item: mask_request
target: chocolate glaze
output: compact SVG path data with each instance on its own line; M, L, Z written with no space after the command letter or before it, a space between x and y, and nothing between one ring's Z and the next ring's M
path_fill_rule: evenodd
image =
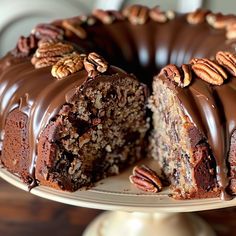
M191 25L186 22L186 15L177 15L175 19L164 23L159 23L149 20L145 25L133 25L126 20L116 21L110 25L105 25L101 23L85 27L89 37L83 41L72 36L66 39L76 43L86 51L94 48L112 63L136 74L139 79L147 84L151 85L152 76L158 72L160 68L169 63L180 65L193 57L211 57L216 51L224 49L232 50L234 42L227 42L225 38L225 31L212 29L207 23ZM0 67L0 126L1 142L4 137L4 126L7 114L17 107L29 116L29 129L31 160L30 172L33 177L34 169L37 153L37 141L42 130L57 113L68 97L66 94L70 94L77 87L81 86L87 78L87 73L83 70L62 80L58 80L52 77L50 71L50 67L35 70L28 59L17 59L8 54L1 62ZM196 78L190 87L182 89L177 89L177 95L182 105L184 111L205 136L209 143L217 162L217 171L220 187L224 190L228 183L227 176L226 161L229 149L230 138L236 124L236 115L234 103L236 96L236 82L233 78L221 86L211 86ZM59 20L56 25L61 25ZM114 69L113 74L118 70Z
M236 82L235 78L231 78L221 86L213 86L205 82L198 78L195 78L191 86L183 89L177 88L178 93L177 95L181 102L183 109L191 120L205 136L209 143L217 163L217 176L218 182L222 190L224 190L228 186L227 169L227 159L229 151L231 137L236 128L236 115L235 111L236 87ZM225 191L221 192L225 195Z
M152 75L158 72L161 67L169 63L180 65L189 61L192 57L206 57L211 58L219 50L225 50L232 51L233 47L232 43L225 40L225 31L211 28L207 23L203 23L195 25L188 24L184 15L178 15L175 20L163 24L154 22L150 20L143 26L137 25L133 25L128 22L117 22L111 25L107 25L100 27L105 29L100 31L101 36L105 33L114 45L118 45L122 55L120 57L124 60L119 62L122 67L133 71L141 80L150 85L151 81ZM233 102L236 95L234 89L236 85L233 79L229 79L227 83L222 86L212 86L196 78L196 81L188 88L182 89L178 89L178 96L181 102L184 111L205 136L209 143L217 163L217 178L223 194L222 198L226 198L225 189L228 184L226 162L229 150L230 138L235 129L236 115L228 109L234 109ZM91 31L96 44L100 46L99 40L96 43L96 38L93 31ZM117 64L117 58L110 54L111 61L114 57ZM107 30L110 34L106 34Z
M31 164L29 172L32 176L31 176L34 180L34 167L37 154L36 152L37 142L40 132L57 113L62 105L65 103L65 94L72 89L81 85L87 78L87 74L84 70L63 80L58 80L52 77L50 71L50 67L48 67L36 70L34 68L29 61L23 61L8 68L0 78L0 89L1 93L0 100L0 121L1 119L0 129L3 133L4 128L4 124L8 113L17 108L29 116L29 133L30 155L32 158Z
M29 172L32 178L32 182L29 189L37 185L34 174L35 172L35 163L37 156L37 142L41 131L45 128L52 118L54 118L58 113L63 104L65 104L73 95L76 91L88 78L87 72L83 70L69 76L61 80L58 80L51 75L51 67L47 67L39 69L34 69L34 68L29 60L20 60L12 65L11 64L11 56L6 58L8 66L4 71L0 78L0 89L1 93L0 98L0 118L1 122L0 125L1 137L4 137L4 125L8 114L15 109L18 109L27 115L29 119L29 140L30 150L31 164L29 168ZM117 73L127 75L123 71L115 67L110 67L107 74L113 74Z
M193 57L211 57L216 51L231 48L230 42L226 42L224 30L218 30L214 29L206 23L191 25L186 22L186 15L177 15L176 18L165 23L158 23L150 20L143 25L133 25L127 21L115 21L112 25L97 24L86 29L88 32L89 38L96 46L98 51L99 51L112 63L128 71L137 75L139 79L148 82L152 81L152 76L158 73L161 68L167 64L171 63L179 65L187 62Z
M126 61L131 65L138 68L133 70L137 74L139 79L150 85L150 74L155 74L163 66L169 63L180 65L189 61L192 57L206 57L211 58L219 50L224 50L233 51L232 42L227 42L225 38L225 31L213 29L206 23L191 25L187 23L184 16L179 15L175 20L162 24L151 21L147 22L144 26L137 26L126 23L121 30L120 22L107 27L109 32L121 48ZM217 166L217 179L222 190L222 198L226 199L227 195L224 191L228 184L227 171L226 163L229 150L230 139L233 131L235 130L236 115L233 117L234 112L227 111L229 108L233 109L233 103L236 92L233 79L229 79L228 83L222 86L212 86L198 79L187 89L178 89L178 95L184 111L205 136L209 143L216 160ZM132 45L130 51L124 48L128 46L124 43L124 38L128 39L127 44ZM133 52L133 58L129 56Z

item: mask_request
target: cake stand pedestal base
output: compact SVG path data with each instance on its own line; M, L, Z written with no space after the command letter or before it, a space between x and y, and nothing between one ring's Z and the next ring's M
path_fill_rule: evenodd
M152 213L130 212L110 211L112 212L106 212L100 215L88 226L83 235L84 236L142 236L146 235L151 236L193 236L216 236L212 229L200 218L196 215L188 213Z

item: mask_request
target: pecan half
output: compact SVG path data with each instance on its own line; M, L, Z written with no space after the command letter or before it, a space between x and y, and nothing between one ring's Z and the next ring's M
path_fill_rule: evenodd
M46 42L43 44L41 44L41 48L40 46L35 53L36 57L40 58L42 57L46 57L61 56L69 53L73 51L73 46L71 44L61 43L63 42L50 43Z
M89 142L92 138L92 135L90 131L87 132L83 134L83 135L79 137L79 147L82 148L83 146L84 145Z
M74 49L72 45L63 43L61 42L52 43L48 42L43 42L45 43L41 43L39 48L36 51L34 55L31 60L31 63L36 67L34 68L39 68L49 66L54 64L59 60L65 55L71 53Z
M133 170L133 174L129 177L130 182L133 184L138 188L144 191L156 193L162 190L162 184L156 172L155 172L148 167L144 165L140 166L135 166Z
M197 24L201 23L205 21L206 17L210 12L209 10L199 9L198 9L193 12L188 13L187 16L187 22L190 24Z
M162 69L160 72L160 74L164 74L167 78L169 78L174 81L177 82L175 81L179 81L181 80L181 76L177 66L173 64L170 64L168 65L163 68Z
M107 11L99 9L95 9L92 14L93 14L93 16L100 20L102 23L106 24L110 24L114 21L114 17Z
M61 57L57 56L59 57L54 57L42 58L32 57L31 62L34 66L37 69L45 67L54 65L57 61L61 59Z
M170 64L166 66L161 70L160 74L164 74L167 78L175 82L178 86L183 88L187 86L191 83L192 77L192 73L190 65L184 64L179 69L176 65L172 64Z
M119 11L111 10L108 11L106 10L97 9L93 11L93 16L100 20L102 23L106 24L110 24L114 22L116 20L124 20L124 17Z
M140 24L140 25L144 24L148 20L149 14L149 8L144 6L138 5L130 5L132 6L127 6L122 12L125 17L127 17L130 22L135 25Z
M42 45L50 44L54 44L59 42L59 40L58 39L54 39L42 38L44 39L40 39L38 42L38 48L42 47Z
M236 37L236 21L235 21L231 22L231 23L227 25L226 30L226 38L229 39L235 39Z
M181 67L183 74L183 78L180 80L179 85L179 86L183 88L183 87L187 87L190 84L192 80L192 73L191 66L187 64L183 64Z
M96 18L93 18L95 17L88 15L90 16L86 15L82 15L77 17L83 22L81 23L84 23L91 26L92 24L93 26L96 22Z
M212 13L208 15L206 19L207 19L208 24L212 26L213 28L220 29L226 28L228 24L229 24L235 21L236 19L236 17L235 16L231 14L227 15L223 15L222 13Z
M82 39L85 39L87 37L87 33L83 27L81 26L82 22L81 19L80 19L76 17L76 18L67 19L62 21L62 27L66 30L66 34L68 37L68 31L71 32L77 36Z
M124 20L125 18L121 12L119 11L114 10L111 10L107 11L109 14L113 16L115 20Z
M88 60L93 63L97 66L97 70L102 73L106 72L107 68L108 68L108 64L105 60L104 58L97 54L93 52L88 55Z
M61 79L80 70L84 67L83 62L85 55L83 54L80 55L76 53L73 53L65 56L53 65L51 71L52 76L56 77L57 79Z
M54 25L50 24L39 24L32 30L32 34L34 34L38 39L47 38L62 40L64 36L64 31L58 27Z
M231 75L236 76L236 56L233 54L229 52L227 52L219 51L218 53L217 51L216 58L217 62L225 68Z
M123 13L124 17L128 18L130 14L131 10L134 6L135 5L130 5L126 6L122 11L122 15Z
M97 76L99 73L96 69L96 67L93 63L89 61L87 57L85 58L84 59L84 65L85 69L88 73L88 77L89 77L93 78Z
M27 37L21 36L18 40L15 50L11 51L13 52L13 55L21 57L28 56L36 50L37 46L37 40L34 35L31 34Z
M166 11L166 15L169 20L171 20L175 18L175 12L171 10L167 10L169 11Z
M94 52L93 52L88 55L89 56L84 58L84 66L87 72L89 77L94 77L98 75L100 71L101 74L102 73L106 72L108 68L108 64L103 57Z
M164 23L169 20L174 18L175 17L175 13L172 11L170 11L164 12L160 10L159 6L157 6L149 10L149 16L152 20L160 23Z
M77 171L79 171L77 170L81 167L82 163L81 160L77 159L74 159L71 163L70 168L69 166L68 172L71 176L72 175Z
M214 85L219 85L223 84L224 80L227 79L227 75L223 69L216 63L215 62L205 58L201 58L203 59L192 59L190 63L192 64L192 68L194 72L198 77L207 82Z

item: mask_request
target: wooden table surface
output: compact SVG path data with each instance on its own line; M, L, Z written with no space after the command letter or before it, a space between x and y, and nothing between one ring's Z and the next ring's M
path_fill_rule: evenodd
M14 187L2 180L0 180L0 236L47 236L51 235L62 236L81 236L86 226L102 211L71 206L43 199L21 190ZM218 236L236 236L236 207L234 208L230 208L211 211L208 211L197 213L210 224L217 233Z

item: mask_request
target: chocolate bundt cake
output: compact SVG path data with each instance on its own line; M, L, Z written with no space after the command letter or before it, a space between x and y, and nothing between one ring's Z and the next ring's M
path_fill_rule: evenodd
M182 199L215 197L233 195L236 191L235 156L235 145L236 141L234 108L236 65L235 47L236 37L236 16L216 14L206 10L199 10L186 14L178 14L171 11L163 12L158 7L150 8L139 5L131 5L120 11L110 11L96 10L90 15L55 21L50 24L38 24L28 37L20 37L15 48L0 61L0 102L1 162L5 168L18 175L31 186L39 184L65 190L74 191L83 186L88 186L102 178L119 173L123 169L140 159L151 155L161 167L157 171L169 182L175 198ZM152 94L148 100L148 89ZM151 108L148 112L147 105Z
M88 185L108 175L119 173L119 170L141 158L145 135L147 128L145 110L146 88L132 76L113 66L109 66L103 58L93 52L87 55L72 53L63 56L52 68L47 65L35 70L29 59L20 60L12 66L5 69L1 80L2 90L2 105L4 112L1 116L4 125L2 128L4 136L2 150L1 161L9 170L20 175L25 182L40 181L41 184L71 191L75 191L82 186ZM54 47L61 51L68 44L46 42L39 46L35 54L39 56L45 55L47 59L49 53L55 54ZM49 59L45 63L52 63ZM48 49L43 52L44 46Z

